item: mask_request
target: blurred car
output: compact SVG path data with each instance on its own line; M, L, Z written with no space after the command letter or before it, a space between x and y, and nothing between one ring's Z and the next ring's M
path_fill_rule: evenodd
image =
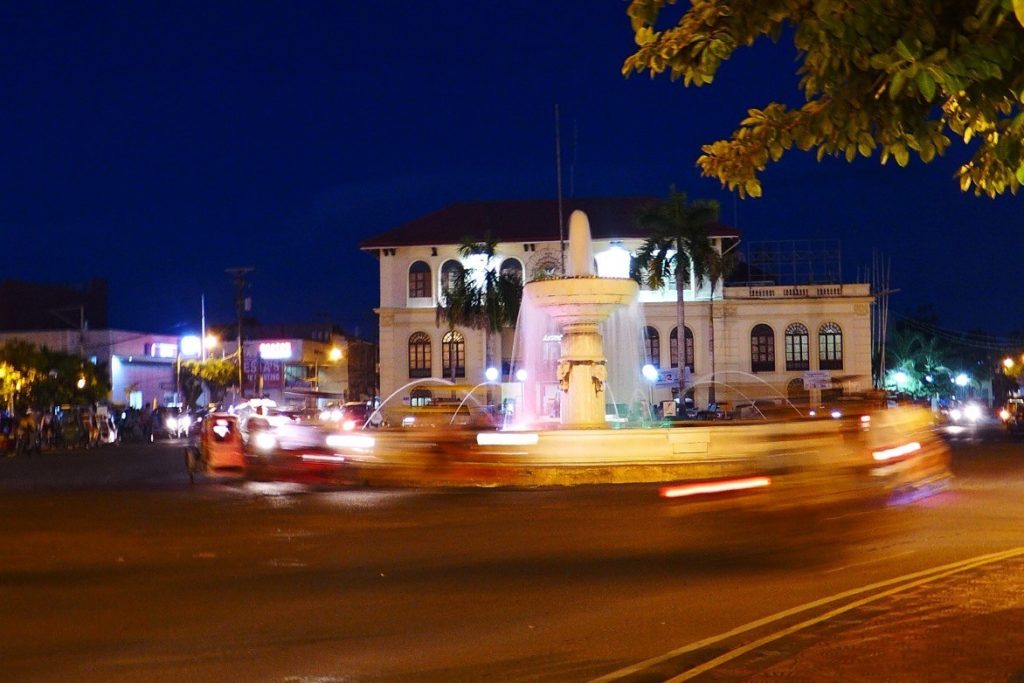
M1011 433L1016 433L1024 431L1024 398L1011 398L1004 405L1000 411L999 416L1007 431Z
M319 425L291 422L275 425L264 416L252 416L248 421L248 432L244 451L246 472L250 478L261 480L311 481L337 483L349 483L353 482L353 464L363 458L368 457L374 446L374 437L340 432Z
M352 431L368 427L372 428L379 427L383 419L378 411L366 402L349 402L338 406L326 409L319 414L322 422L330 426L335 426L344 431Z
M155 441L159 439L176 439L188 436L192 427L194 420L193 416L176 408L170 407L160 407L153 412L151 418L151 433L150 440Z

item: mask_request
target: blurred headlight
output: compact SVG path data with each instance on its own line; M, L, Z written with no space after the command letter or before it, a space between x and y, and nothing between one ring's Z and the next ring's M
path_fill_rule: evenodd
M166 420L166 425L169 430L177 430L178 421L175 417L171 417Z
M331 416L331 412L329 410L325 410L321 412L320 411L319 418L321 421L327 421L329 420Z
M191 425L191 418L188 416L183 416L179 421L179 427L183 430L187 430Z
M838 419L842 417L842 412L838 410L833 410L831 413L831 417L835 419Z
M277 446L277 439L271 434L267 432L258 432L253 437L253 444L258 450L269 451L274 450Z
M342 429L345 431L353 431L356 427L356 422L351 419L347 419L342 424Z
M969 420L973 422L979 421L982 416L982 411L980 406L976 404L969 404L964 409L964 416Z
M1000 412L1000 419L1004 421L1008 420L1010 416L1010 412L1003 408Z
M954 408L949 412L950 418L954 421L958 421L963 418L963 414L961 410Z

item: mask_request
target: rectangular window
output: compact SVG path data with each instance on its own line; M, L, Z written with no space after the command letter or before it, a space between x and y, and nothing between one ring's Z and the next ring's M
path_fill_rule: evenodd
M429 297L428 279L429 271L423 272L413 271L409 273L409 298L420 298Z

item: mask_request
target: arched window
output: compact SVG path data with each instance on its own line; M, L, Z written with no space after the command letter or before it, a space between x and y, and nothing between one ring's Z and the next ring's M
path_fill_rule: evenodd
M751 330L751 366L752 372L775 372L775 358L774 333L771 327L765 324L758 324Z
M801 405L805 406L809 404L810 396L809 391L805 388L803 378L797 378L789 381L787 385L787 397L790 403L794 405Z
M523 266L521 262L514 258L507 258L502 261L500 268L500 274L513 278L521 284L523 281Z
M409 267L409 298L426 298L431 296L431 270L429 265L423 261L416 261Z
M442 298L455 287L459 285L464 274L464 268L461 263L455 260L448 260L443 263L440 272L440 293Z
M408 354L409 376L411 378L431 377L431 341L429 335L423 332L416 332L409 337L408 346Z
M432 391L427 389L419 388L414 388L410 394L410 407L422 407L430 405L432 402Z
M645 362L650 364L657 368L660 368L660 337L656 328L647 325L644 329L644 338Z
M788 326L785 332L785 358L787 371L805 371L810 369L809 360L809 333L807 327L800 323L793 323Z
M689 368L692 374L694 371L694 340L692 330L686 326L684 338L685 367ZM678 356L678 326L670 332L670 363L673 368L679 367Z
M828 322L821 326L818 333L819 349L819 370L837 370L843 368L843 348L841 328L835 322Z
M442 339L442 360L443 378L452 378L452 368L454 363L454 377L465 378L465 338L459 331L447 331Z

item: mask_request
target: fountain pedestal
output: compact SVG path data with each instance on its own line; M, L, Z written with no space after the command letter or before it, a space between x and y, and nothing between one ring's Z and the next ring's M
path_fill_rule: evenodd
M562 394L559 415L560 424L564 427L579 428L603 428L607 427L605 404L606 359L599 325L615 310L630 303L638 296L638 285L631 279L597 277L593 272L589 222L584 212L574 211L570 219L569 234L570 276L533 281L524 286L528 297L549 314L561 328L560 354L557 377Z

